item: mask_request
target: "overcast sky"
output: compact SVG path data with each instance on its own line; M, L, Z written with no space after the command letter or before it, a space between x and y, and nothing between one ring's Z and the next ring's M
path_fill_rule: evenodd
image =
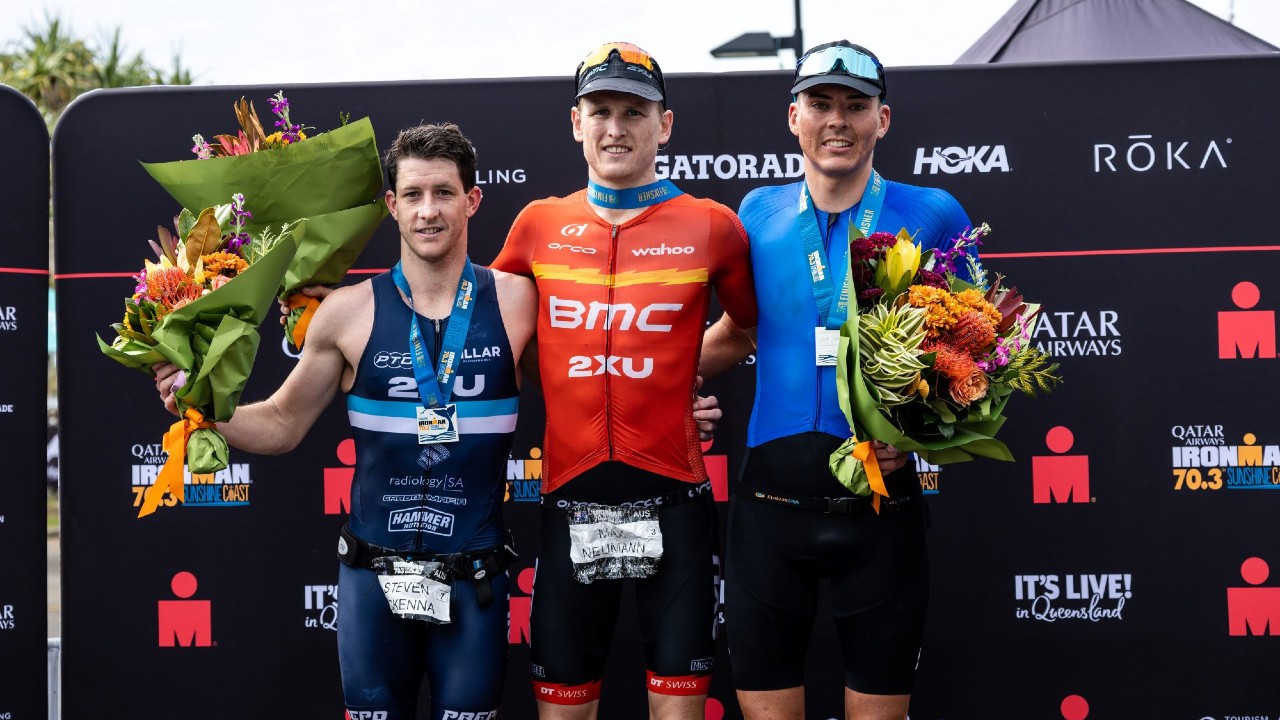
M59 15L79 37L98 41L119 25L124 44L131 53L141 51L151 64L169 68L171 56L178 52L198 84L241 85L569 75L591 47L605 41L629 40L653 52L668 73L780 69L794 58L712 59L708 50L748 31L767 31L776 36L790 36L795 28L792 0L647 0L600 2L577 0L467 0L444 3L427 0L380 0L357 3L322 0L300 5L281 3L233 4L168 0L9 0L0 32L0 47L20 37L23 27L42 25L45 12ZM872 48L887 66L949 65L1015 3L1009 0L801 0L802 26L806 46L844 37ZM1192 0L1195 4L1226 20L1234 7L1235 25L1280 47L1280 0Z

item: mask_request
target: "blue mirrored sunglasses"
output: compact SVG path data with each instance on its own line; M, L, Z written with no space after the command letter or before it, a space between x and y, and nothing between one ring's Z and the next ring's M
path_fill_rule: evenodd
M880 65L875 59L856 49L842 46L832 46L803 57L796 73L797 80L831 73L842 67L845 74L871 81L878 85L883 85L880 74Z

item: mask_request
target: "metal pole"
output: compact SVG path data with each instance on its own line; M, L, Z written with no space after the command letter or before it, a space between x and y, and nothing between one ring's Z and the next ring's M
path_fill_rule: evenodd
M797 59L802 55L805 49L802 32L801 11L801 0L794 0L794 12L795 26L794 33L792 38L794 51Z

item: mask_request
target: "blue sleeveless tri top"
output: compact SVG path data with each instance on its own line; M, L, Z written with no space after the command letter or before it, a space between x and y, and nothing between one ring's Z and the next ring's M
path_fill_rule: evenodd
M440 554L494 547L503 539L502 505L505 492L505 472L517 419L518 391L513 359L499 309L492 270L476 266L477 301L450 400L457 405L459 441L427 446L418 444L416 410L421 405L408 342L411 310L398 292L389 272L372 278L375 307L374 325L347 398L348 416L355 440L357 460L352 488L350 530L366 542L403 552ZM447 323L418 316L425 347L435 360Z

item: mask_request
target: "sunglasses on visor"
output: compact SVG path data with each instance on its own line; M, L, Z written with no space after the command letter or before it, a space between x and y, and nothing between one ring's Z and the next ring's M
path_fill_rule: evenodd
M844 73L850 76L867 80L883 88L882 69L878 61L857 49L841 46L833 46L815 52L802 58L796 73L796 80L828 74L842 67Z
M647 52L635 45L628 43L605 43L594 50L579 64L577 74L580 78L582 70L606 63L614 52L618 54L621 60L627 63L634 64L649 70L661 77L661 71L657 63Z

